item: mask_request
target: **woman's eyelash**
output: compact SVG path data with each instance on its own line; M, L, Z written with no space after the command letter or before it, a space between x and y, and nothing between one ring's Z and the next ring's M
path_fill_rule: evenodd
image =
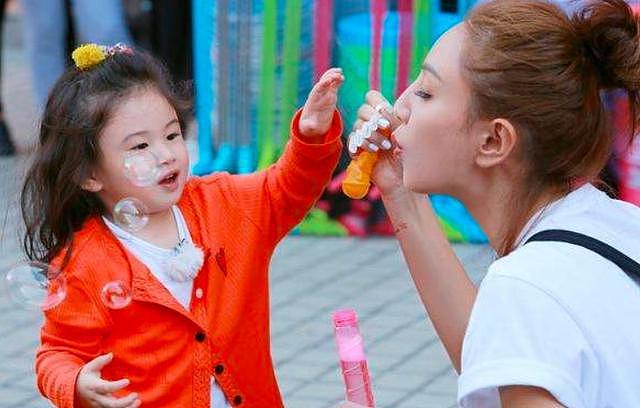
M168 141L169 140L172 140L176 138L181 136L181 134L179 133L173 133L167 136Z
M424 91L418 90L419 91L415 91L414 94L419 97L426 100L430 99L432 96L432 95Z

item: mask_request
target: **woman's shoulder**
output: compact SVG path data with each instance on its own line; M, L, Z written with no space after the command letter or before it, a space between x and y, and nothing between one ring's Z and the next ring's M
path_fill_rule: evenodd
M522 246L508 255L497 260L491 265L480 289L498 285L503 289L517 294L519 290L525 291L532 296L550 299L572 316L581 316L586 320L599 310L610 310L612 314L620 302L631 302L640 308L640 301L637 297L636 283L624 272L612 262L595 252L577 245L561 242L531 242ZM526 296L514 295L513 302L524 301ZM638 252L629 254L634 257ZM599 238L603 239L602 232Z
M519 247L507 255L497 259L490 265L487 275L501 276L521 279L524 280L537 280L541 278L540 270L548 271L552 274L556 274L559 271L567 271L570 264L575 264L576 259L575 254L575 248L566 243L548 242L531 242Z
M491 270L498 274L512 276L528 280L546 280L575 275L583 278L590 275L604 276L602 272L619 270L617 266L598 253L579 245L558 241L528 241L538 233L549 230L563 230L577 233L602 242L640 263L640 209L633 205L604 197L575 211L557 211L545 218L526 233L521 244L512 252L491 264Z
M520 247L508 255L493 262L490 266L482 284L480 290L492 282L500 282L501 287L507 287L509 291L516 292L521 289L533 294L551 298L563 304L582 303L591 297L594 290L605 284L602 274L597 273L598 268L611 269L606 260L587 250L567 243L547 242L532 242ZM582 301L577 299L583 297Z

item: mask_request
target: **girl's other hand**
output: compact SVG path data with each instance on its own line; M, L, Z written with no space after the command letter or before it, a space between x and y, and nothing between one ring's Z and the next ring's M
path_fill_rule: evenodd
M136 393L132 393L122 398L118 398L111 395L113 393L122 389L129 385L129 379L121 379L117 381L108 381L101 378L101 371L106 365L112 361L113 353L108 353L97 357L86 364L81 369L76 382L76 400L81 407L94 408L136 408L140 406L141 402Z

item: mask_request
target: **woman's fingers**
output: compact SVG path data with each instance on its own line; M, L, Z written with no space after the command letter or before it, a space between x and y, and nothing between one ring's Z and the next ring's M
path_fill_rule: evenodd
M367 92L365 97L366 103L375 109L381 110L385 109L387 110L391 110L391 105L381 93L375 90L371 90Z
M357 113L357 119L352 132L349 136L348 141L348 151L352 157L361 149L365 151L374 152L389 150L393 147L393 142L390 140L392 131L402 124L398 117L393 113L393 107L384 97L379 91L371 90L366 95L366 103L360 106Z
M386 137L377 131L373 131L366 139L373 151L384 150L389 150L392 146L392 142Z
M377 124L379 128L388 128L390 125L393 130L399 124L399 119L395 117L391 111L391 106L387 104L381 107L378 107L378 110L369 104L368 103L360 106L357 113L358 121L354 127L354 128L363 122L371 121ZM396 126L392 125L396 123Z
M367 104L371 106L374 111L390 122L391 128L394 130L402 124L402 121L398 118L394 112L393 106L384 97L380 92L374 90L370 90L366 95L365 99Z
M371 105L367 104L364 104L359 107L357 114L357 117L363 121L367 121L380 116Z

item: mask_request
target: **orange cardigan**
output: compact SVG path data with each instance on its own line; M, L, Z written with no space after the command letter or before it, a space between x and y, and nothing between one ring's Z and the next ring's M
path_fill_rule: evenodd
M233 176L225 173L189 180L178 204L184 216L194 242L206 252L204 265L195 279L189 311L183 308L145 266L125 249L99 218L91 219L75 234L71 259L65 270L68 286L67 297L60 305L46 312L35 363L38 387L43 395L60 408L74 408L75 382L81 366L100 354L114 352L114 360L101 371L104 379L115 380L125 377L130 379L130 385L117 395L139 392L143 407L210 408L210 381L213 374L231 405L262 408L283 406L274 371L270 350L268 265L277 243L298 223L319 197L337 164L341 148L342 123L337 111L323 144L307 144L296 134L300 111L291 123L292 136L280 160L268 169L254 174ZM100 293L104 283L119 279L130 285L133 299L130 305L120 310L107 309L100 301ZM54 262L60 264L61 253Z

